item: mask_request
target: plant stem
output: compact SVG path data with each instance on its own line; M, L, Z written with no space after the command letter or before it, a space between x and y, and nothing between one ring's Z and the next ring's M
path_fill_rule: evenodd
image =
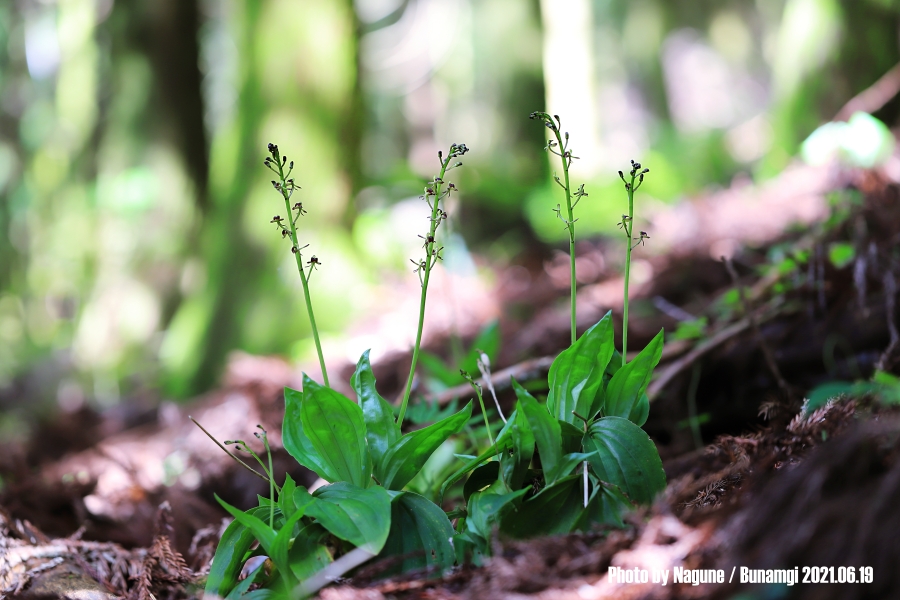
M574 216L571 195L569 168L571 162L568 151L564 145L559 127L554 127L553 131L557 140L564 173L567 218L566 225L569 236L570 274L570 321L571 343L575 343L577 339L576 328L576 277L575 254L575 237Z
M628 196L629 206L628 219L624 223L623 228L626 234L626 262L625 266L623 322L623 327L622 366L626 365L629 304L629 290L631 261L633 246L632 236L634 212L634 186L635 176L631 175L631 183L628 187Z
M276 158L278 174L281 179L279 189L284 199L290 225L290 235L293 246L297 250L294 254L301 280L308 314L322 374L324 385L330 387L321 344L315 319L309 290L308 279L303 267L302 257L296 229L294 213L291 207L290 201L292 192L287 181L287 176L284 171L284 162Z
M398 427L402 425L410 396L423 333L425 310L428 285L432 269L437 258L434 251L435 241L434 237L439 223L441 212L439 206L442 195L443 180L450 162L455 156L452 147L445 160L441 160L441 172L429 189L433 190L433 195L426 191L426 199L431 195L433 199L429 233L424 246L426 254L422 268L424 272L421 283L421 291L417 331L409 373L397 420Z
M473 389L478 399L483 416L484 422L489 440L490 446L494 446L494 441L491 433L488 419L483 400L482 387L465 371L460 369L460 374L466 379Z
M265 481L270 482L271 479L260 473L248 465L248 464L232 453L224 446L196 420L191 416L187 417L204 432L215 444L239 464L249 471Z
M270 528L274 529L274 514L275 500L272 457L271 449L269 445L266 432L263 430L262 438L267 453L270 477L269 481L270 485L270 517L269 524Z

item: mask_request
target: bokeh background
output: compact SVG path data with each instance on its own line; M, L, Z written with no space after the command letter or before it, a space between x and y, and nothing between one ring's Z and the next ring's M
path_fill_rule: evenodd
M590 196L579 207L579 236L611 234L620 216L618 171L634 157L653 169L643 191L652 202L670 203L711 188L774 177L797 156L802 140L900 61L900 1L890 0L53 0L0 1L0 407L0 436L22 435L21 412L105 406L138 396L186 398L215 386L229 352L236 350L306 362L314 353L292 256L269 220L284 208L262 163L270 141L297 163L298 196L310 213L301 223L304 241L325 265L313 276L312 293L327 349L337 347L346 326L379 310L389 287L418 291L408 260L418 254L425 213L418 194L437 166L436 152L456 141L472 148L454 179L463 192L451 210L447 269L490 279L488 265L515 262L525 249L562 247L563 230L551 209L560 201L544 146L546 130L526 117L539 108L561 115L576 153L575 180L586 182ZM874 115L891 127L896 125L900 104L892 100Z

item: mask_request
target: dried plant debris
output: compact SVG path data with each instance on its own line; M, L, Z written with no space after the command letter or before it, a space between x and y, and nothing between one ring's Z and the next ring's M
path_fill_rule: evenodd
M684 504L687 507L696 507L703 508L711 506L717 508L721 506L723 497L732 489L739 486L743 476L739 473L733 473L721 479L718 479L708 485L698 493L696 498Z
M803 408L783 429L774 424L764 429L742 435L721 435L706 450L706 459L711 462L702 474L690 473L670 482L665 497L666 502L683 510L682 518L689 518L695 511L721 508L732 495L732 489L741 488L745 476L755 471L775 470L798 464L805 452L845 429L857 412L857 402L845 399L831 402L809 414Z
M831 585L797 586L791 598L838 599L900 597L900 572L895 568L900 562L900 547L895 540L900 527L900 513L895 509L900 503L900 420L895 416L888 416L878 421L871 420L855 425L837 439L816 449L800 464L789 472L770 475L770 480L749 499L742 510L720 531L720 537L727 539L732 550L722 559L722 564L759 568L869 566L878 574L873 583L865 586Z
M73 537L51 540L32 525L10 519L0 510L0 597L8 594L16 595L26 592L30 596L109 598L122 597L144 600L163 598L185 597L185 586L195 581L198 577L187 565L184 559L171 545L171 509L167 502L159 507L156 536L148 549L127 550L116 544L80 540L81 529Z
M160 597L158 589L173 586L179 588L193 581L194 575L181 555L172 546L170 539L173 534L171 508L168 502L164 502L159 508L157 516L157 528L153 542L146 552L137 577L137 584L128 596L131 600L154 600Z

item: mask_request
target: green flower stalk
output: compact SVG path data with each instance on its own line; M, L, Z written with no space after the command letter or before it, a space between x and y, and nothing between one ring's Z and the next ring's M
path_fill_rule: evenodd
M552 131L556 139L548 141L545 149L561 158L564 176L564 184L558 175L554 174L554 181L565 190L566 216L562 217L562 207L558 204L555 210L559 219L564 223L569 239L570 269L570 318L571 344L575 343L577 339L576 326L576 279L575 256L575 226L574 209L581 198L588 195L584 190L583 183L575 192L571 191L569 170L574 159L579 158L574 156L568 146L569 140L569 132L561 133L561 122L558 114L551 117L548 113L536 111L532 113L529 118L542 121L546 127Z
M626 365L629 305L629 287L632 252L637 245L642 245L649 236L646 232L640 231L639 237L633 237L634 207L634 194L644 181L644 175L649 172L649 168L643 168L640 163L631 160L632 169L629 174L630 180L626 180L625 174L619 170L618 174L624 183L628 196L628 215L623 214L619 227L623 229L626 239L626 256L624 290L622 355L622 366Z
M289 237L292 244L291 250L295 257L298 270L300 275L309 319L322 373L323 381L326 387L330 387L320 340L314 315L309 289L309 280L313 270L321 264L318 258L314 255L307 261L308 271L304 267L302 252L307 246L300 247L296 229L296 223L299 217L306 214L301 202L291 205L291 199L293 192L300 188L290 176L294 166L293 160L288 163L287 156L281 156L277 145L269 143L268 150L272 157L265 158L265 165L279 178L271 182L273 186L283 197L288 217L289 227L285 225L285 220L277 214L272 220L280 229L282 238Z
M476 382L466 370L460 370L460 374L470 385L473 389L479 402L482 413L487 434L490 446L494 446L494 441L491 433L488 419L484 404L481 385Z
M453 183L445 183L444 178L448 171L463 164L458 161L451 165L452 160L465 154L469 149L464 144L451 144L448 155L445 159L442 151L437 152L441 168L439 174L428 184L421 198L425 200L431 212L429 217L430 227L426 236L418 236L423 240L424 258L417 262L410 258L420 279L421 291L417 333L408 377L397 420L398 426L402 426L410 396L422 339L427 291L432 269L441 256L442 247L436 245L436 233L439 225L447 219L447 212L441 208L441 202L447 198L452 191L458 191Z

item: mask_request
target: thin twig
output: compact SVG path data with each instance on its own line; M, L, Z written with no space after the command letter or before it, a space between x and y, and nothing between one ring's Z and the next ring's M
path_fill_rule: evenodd
M689 352L677 360L667 365L658 378L652 382L648 388L647 393L651 401L656 397L669 382L701 357L718 346L739 334L751 326L749 320L745 318L721 330L711 337L696 346Z
M743 312L749 320L758 344L764 356L765 361L768 368L775 379L779 387L786 395L790 395L790 387L783 377L774 359L773 354L761 332L758 322L744 291L744 287L740 284L737 273L731 260L723 256L721 259L732 281L733 285L737 288L742 309Z
M552 364L556 357L551 355L537 358L526 360L491 374L491 384L497 392L504 391L511 387L510 378L514 378L521 382L546 377ZM450 388L428 398L429 402L437 402L438 406L443 406L451 402L455 399L466 399L473 396L471 388L467 382L460 385ZM677 358L689 349L692 344L692 340L677 340L672 342L667 342L664 348L661 360L665 361ZM482 385L489 385L485 379L481 378L475 382ZM628 360L632 360L639 352L629 352Z
M846 121L856 112L874 113L885 105L900 92L900 62L881 77L872 85L855 96L842 107L835 117L833 121Z

